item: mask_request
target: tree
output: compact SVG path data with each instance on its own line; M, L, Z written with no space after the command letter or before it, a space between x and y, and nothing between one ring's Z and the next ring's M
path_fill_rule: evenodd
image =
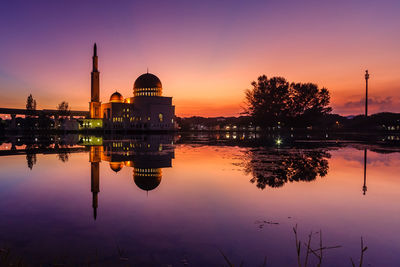
M274 77L269 79L264 74L258 78L257 82L253 81L251 84L254 88L246 91L246 100L247 108L245 112L246 113L254 118L256 122L264 124L267 122L274 124L287 116L287 109L288 103L285 102L289 99L289 84L284 77Z
M27 98L26 109L29 110L36 110L36 100L34 100L32 94L30 94Z
M280 122L290 124L302 122L304 124L310 120L314 120L320 116L328 113L332 110L328 106L330 102L330 96L329 91L325 88L318 88L317 84L309 83L289 83L284 77L273 77L269 79L264 74L258 78L257 83L255 80L250 84L254 87L245 91L245 102L246 106L245 113L249 115L261 126L270 126L275 125Z
M68 116L70 113L70 108L68 102L64 101L62 101L57 107L58 112L60 116Z
M36 101L33 97L31 93L27 98L26 105L26 109L30 111L34 111L36 110ZM31 129L35 127L35 119L33 115L33 112L32 113L28 113L25 118L26 118L26 128Z

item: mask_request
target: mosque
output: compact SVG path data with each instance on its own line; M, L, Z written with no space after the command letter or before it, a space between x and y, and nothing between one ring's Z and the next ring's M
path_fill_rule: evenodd
M175 108L172 104L172 97L166 97L162 96L162 83L158 77L148 72L139 76L134 83L133 88L133 97L124 98L120 93L116 91L111 95L108 103L100 103L100 90L97 49L96 43L94 44L93 67L91 74L91 99L89 107L90 114L90 118L82 120L80 127L85 129L92 128L102 128L106 130L137 130L142 131L151 130L162 131L174 129Z

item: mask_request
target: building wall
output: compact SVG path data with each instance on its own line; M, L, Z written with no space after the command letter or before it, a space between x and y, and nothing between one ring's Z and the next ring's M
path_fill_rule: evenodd
M111 103L102 104L102 111L105 129L125 129L148 130L170 130L174 129L175 108L172 104L172 97L154 97L156 96L148 97L141 96L126 99L125 103Z

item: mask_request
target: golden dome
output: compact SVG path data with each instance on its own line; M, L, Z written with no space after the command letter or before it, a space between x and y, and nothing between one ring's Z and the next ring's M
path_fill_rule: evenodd
M109 164L111 169L115 172L117 173L118 172L123 168L123 162L110 162Z
M124 102L124 98L123 97L120 93L116 91L116 92L113 93L110 98L110 102L116 102L123 103Z

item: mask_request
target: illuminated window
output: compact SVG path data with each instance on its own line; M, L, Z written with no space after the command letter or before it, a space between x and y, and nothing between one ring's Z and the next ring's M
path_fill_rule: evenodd
M161 112L159 115L159 121L162 122L163 122L163 115Z

